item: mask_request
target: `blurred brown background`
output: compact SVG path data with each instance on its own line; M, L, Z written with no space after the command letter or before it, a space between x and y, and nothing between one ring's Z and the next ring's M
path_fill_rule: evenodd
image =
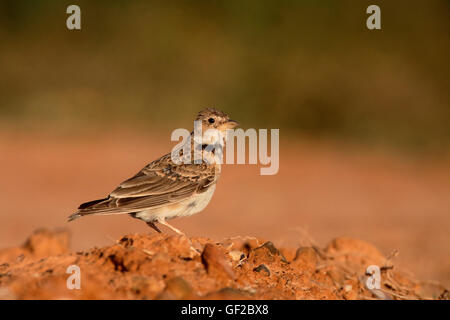
M443 1L236 1L76 1L81 8L82 31L69 31L66 27L66 8L73 2L5 0L0 3L0 178L0 247L18 245L35 228L67 226L73 231L73 249L104 245L126 233L153 232L142 222L122 216L85 218L67 225L65 219L82 202L102 197L143 166L171 149L170 132L177 127L190 128L196 112L206 106L215 106L227 112L245 128L280 128L280 172L275 176L260 176L258 166L243 165L225 166L216 194L205 211L190 218L174 220L174 224L192 236L206 236L217 239L239 235L252 235L267 238L280 245L297 245L309 240L324 245L335 236L348 235L372 242L386 254L397 248L401 252L396 262L424 279L440 280L450 286L450 62L450 1ZM366 28L366 7L377 3L381 8L382 30L371 31Z

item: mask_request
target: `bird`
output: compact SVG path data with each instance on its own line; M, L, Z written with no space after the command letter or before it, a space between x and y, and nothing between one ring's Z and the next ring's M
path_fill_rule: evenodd
M136 174L123 182L107 196L104 198L83 203L79 206L77 211L68 217L68 221L72 221L81 217L92 215L104 215L127 214L132 217L145 221L147 225L159 233L162 233L157 224L164 225L179 235L186 236L183 232L170 224L166 221L177 217L190 216L203 210L211 200L221 173L221 164L215 157L217 152L224 143L218 138L213 138L206 133L214 131L224 138L227 130L237 128L238 122L232 119L225 113L214 108L207 108L200 111L195 119L194 124L198 124L201 131L201 143L196 143L195 130L191 132L183 147L189 146L176 152L182 160L191 159L191 161L177 161L173 156L173 152L164 155L148 164ZM193 161L196 145L204 161Z

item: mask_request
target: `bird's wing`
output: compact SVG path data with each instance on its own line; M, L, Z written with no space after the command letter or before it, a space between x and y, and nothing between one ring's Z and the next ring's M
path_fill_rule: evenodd
M204 163L200 164L183 164L177 165L172 162L169 154L149 164L134 176L120 184L107 198L80 206L78 213L81 216L89 214L105 214L126 213L156 208L182 201L196 194L206 191L210 185L214 184L216 177L215 167Z

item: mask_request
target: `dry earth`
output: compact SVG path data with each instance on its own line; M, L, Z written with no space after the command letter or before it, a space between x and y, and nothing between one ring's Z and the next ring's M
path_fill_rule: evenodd
M396 267L390 257L383 256L374 246L359 240L347 238L337 238L325 247L276 248L272 242L254 238L234 238L217 242L204 238L194 238L190 240L184 237L157 234L151 235L132 235L124 236L111 246L76 252L69 252L69 233L65 231L38 230L21 246L0 251L0 298L7 299L449 299L449 293L439 284L420 282ZM365 285L367 280L366 269L370 265L381 266L381 289L369 291ZM67 268L72 265L80 266L80 289L68 290L67 285Z

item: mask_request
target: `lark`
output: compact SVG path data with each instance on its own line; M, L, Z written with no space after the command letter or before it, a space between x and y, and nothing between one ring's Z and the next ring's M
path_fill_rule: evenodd
M88 215L102 215L127 214L134 218L141 219L157 232L161 232L157 224L164 225L179 234L185 236L183 232L171 225L167 221L174 218L193 215L203 210L211 200L220 176L221 168L220 161L216 161L215 153L218 148L218 139L212 139L208 132L216 132L225 137L226 130L234 128L239 124L224 113L213 108L208 108L199 112L195 120L201 125L202 138L197 151L204 160L196 161L194 156L195 136L193 130L188 141L191 152L191 161L178 161L172 157L172 152L165 155L147 165L135 175L123 182L105 198L87 202L80 205L78 211L69 216L69 221ZM185 159L187 155L182 149L180 153L180 158Z

